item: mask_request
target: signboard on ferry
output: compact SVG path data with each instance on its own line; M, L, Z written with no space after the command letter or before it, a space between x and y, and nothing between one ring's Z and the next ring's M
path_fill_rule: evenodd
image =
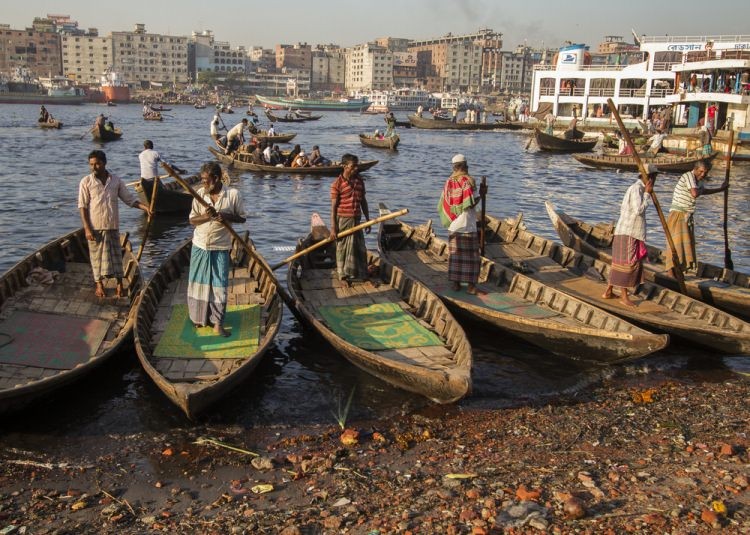
M707 41L709 42L681 43L668 45L667 50L670 51L677 51L684 52L714 49L722 49L729 50L736 49L743 50L750 49L750 43L720 43Z

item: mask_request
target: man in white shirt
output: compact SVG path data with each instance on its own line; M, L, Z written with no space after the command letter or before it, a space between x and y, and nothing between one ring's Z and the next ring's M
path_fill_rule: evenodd
M158 152L153 149L153 142L148 139L144 141L144 150L139 154L140 170L140 177L146 179L152 179L159 176L159 172L158 163L163 162L167 163L179 173L185 173L185 171L171 164L162 158Z
M116 278L115 298L123 297L122 279L123 275L122 254L119 239L119 221L118 198L130 206L138 208L151 215L149 207L139 201L127 188L120 178L110 173L106 168L106 154L100 150L94 150L89 154L88 161L92 172L81 179L79 186L78 207L89 249L95 287L95 295L100 298L106 297L104 286L104 278Z
M275 129L273 124L271 124L268 129L267 132L267 136L275 136Z
M245 142L244 135L244 131L248 124L248 120L244 118L227 133L227 146L225 150L225 154L230 154L236 150Z

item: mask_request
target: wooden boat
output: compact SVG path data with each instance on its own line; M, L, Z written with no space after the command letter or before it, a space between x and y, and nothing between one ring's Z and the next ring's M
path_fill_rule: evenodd
M411 128L412 126L411 122L407 120L408 121L401 121L397 120L395 123L396 128L397 127L406 128Z
M321 115L303 115L295 114L295 117L275 116L269 109L265 109L265 113L270 122L295 123L299 123L318 120L323 116Z
M750 275L741 272L725 269L715 265L698 262L697 271L685 273L685 285L689 296L746 319L750 319ZM591 225L568 215L555 207L551 202L545 202L547 212L564 245L610 264L612 259L612 245L614 237L614 223L602 223ZM676 280L666 273L666 255L662 250L648 245L648 262L644 262L644 277L648 280L675 290L679 288Z
M268 165L261 165L252 163L249 159L250 153L234 153L230 156L224 154L215 148L209 146L209 151L220 161L225 165L234 167L235 169L266 173L293 174L318 175L327 176L337 176L341 174L343 170L343 165L338 162L332 162L332 164L327 166L294 167L283 167ZM360 161L358 168L360 172L369 169L378 163L378 160L367 160L365 161Z
M540 150L558 152L578 152L578 153L591 151L599 140L567 139L550 135L543 132L537 128L534 128L534 135L536 143Z
M191 322L186 316L187 286L192 242L188 239L164 262L147 284L135 312L135 345L138 357L145 371L170 400L183 410L187 417L193 419L246 379L259 363L279 329L282 313L282 303L276 291L277 280L260 254L248 255L245 249L235 243L232 254L233 266L230 275L228 307L247 305L259 305L259 326L247 319L249 312L233 327L227 316L227 328L244 332L258 328L258 346L249 341L244 345L240 343L239 335L233 332L230 338L206 336L203 344L197 349L180 337L171 338L170 329L178 328L185 322ZM234 337L234 347L212 349L212 345L219 341L225 344Z
M285 143L290 141L296 137L297 133L285 134L278 134L271 136L267 135L262 132L256 134L252 134L253 138L257 139L259 141L263 141L276 144L277 143Z
M100 298L95 296L87 241L82 228L58 238L42 247L15 265L0 278L0 364L0 414L19 409L31 402L79 379L103 364L118 352L132 332L131 308L142 286L141 272L133 254L127 234L121 236L124 272L123 285L125 296L114 298L115 279L106 279L105 288L110 297ZM48 284L38 282L47 279Z
M717 156L718 152L714 152L708 156L681 156L665 154L660 154L654 157L641 156L640 158L644 165L649 164L655 165L661 173L679 173L692 170L696 162L703 160L710 162ZM632 155L601 154L594 155L584 154L573 154L574 158L586 165L599 168L613 168L630 171L637 171L637 165Z
M487 216L485 220L485 256L504 266L513 268L527 276L645 327L650 330L667 334L720 352L733 354L750 352L750 324L716 308L651 282L643 282L632 297L636 307L627 307L617 299L606 299L602 297L609 277L610 265L574 250L531 233L522 228L520 217L513 220L502 220Z
M151 121L162 121L163 119L162 114L157 112L157 113L150 114L148 115L144 114L143 116L144 120Z
M187 192L175 181L165 182L160 179L154 211L158 214L175 214L188 215L191 209L193 198L191 194ZM134 187L140 201L150 206L151 197L153 192L153 179L147 179L141 178L139 183ZM202 182L199 175L188 176L183 179L192 186L197 186Z
M205 109L206 107L206 105L202 103L195 103L194 106L195 109Z
M158 112L165 112L170 111L173 109L171 108L164 107L160 105L158 106L150 106L151 110Z
M607 364L636 359L663 348L668 344L669 336L654 334L639 328L616 316L492 260L484 258L478 287L487 293L486 297L472 296L464 291L458 292L452 290L447 278L449 254L447 242L436 237L432 230L432 221L416 228L394 219L381 223L378 239L380 255L399 267L433 291L457 314L502 329L556 354L600 364Z
M92 136L95 141L104 142L119 140L122 136L122 131L118 128L112 131L105 130L101 135L98 129L94 128L92 131Z
M399 388L422 395L438 403L452 403L470 392L472 356L470 345L463 330L437 296L398 267L370 253L367 260L378 269L377 282L368 281L347 283L339 280L336 273L335 244L331 243L294 261L288 271L288 287L297 313L354 365ZM312 232L297 245L299 251L328 236L328 230L315 213ZM392 333L390 339L383 335L389 324L398 324L400 334ZM354 318L358 315L361 319L369 315L377 319L368 322L364 319L350 323L348 330L344 318Z
M37 125L41 128L60 129L63 125L64 124L60 121L56 119L52 119L51 121L39 121Z
M118 105L115 102L111 101L107 101L106 105L109 107L114 107Z
M390 137L376 138L370 135L360 134L359 138L362 145L377 148L382 148L392 150L396 150L401 138L397 135L395 135Z
M454 122L445 120L427 119L414 114L407 116L412 125L418 128L429 129L475 130L497 130L501 129L514 130L519 130L523 128L523 123L505 122L483 123L475 124L477 123Z

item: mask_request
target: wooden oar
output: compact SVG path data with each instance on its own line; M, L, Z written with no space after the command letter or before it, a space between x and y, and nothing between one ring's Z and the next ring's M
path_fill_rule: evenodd
M159 182L160 182L159 177L155 177L152 190L152 195L150 201L150 208L145 230L144 231L144 235L136 255L136 261L140 261L145 245L146 241L147 241L154 214L156 200Z
M166 162L162 162L162 166L172 178L173 178L203 206L207 208L210 206L173 168ZM230 224L222 220L221 223L238 243L243 247L250 256L257 256L250 245L237 234ZM291 296L277 281L276 290L283 300L298 319L302 320L298 315L294 301Z
M485 228L486 206L486 191L481 193L481 213L480 246L480 255L484 257L485 247ZM483 186L486 187L486 176L482 176L480 190L484 189Z
M725 257L724 261L725 269L732 270L735 268L734 267L729 246L727 222L728 206L729 183L734 136L734 131L730 129L726 160L725 181L727 187L724 191L723 214L723 226L725 250Z
M650 195L662 225L672 257L673 268L673 272L677 281L680 292L686 294L687 292L685 284L684 275L678 259L675 246L665 217L657 197L653 190ZM645 185L648 181L648 176L643 163L639 155L636 150L629 132L625 126L612 99L608 98L607 102L615 118L636 163L642 180Z
M526 145L524 150L527 151L532 143L535 139L535 137L533 133L532 133L529 140Z
M365 222L343 231L337 234L336 240L340 239L375 224L401 216L408 213L408 209L403 209L398 211L387 214ZM329 236L328 238L324 239L303 250L298 252L276 264L270 267L273 271L290 262L315 250L331 242L335 241L333 237Z

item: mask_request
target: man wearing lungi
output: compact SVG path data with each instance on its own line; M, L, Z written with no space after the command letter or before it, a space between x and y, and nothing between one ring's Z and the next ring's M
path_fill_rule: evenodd
M457 154L452 158L453 172L446 182L438 206L438 210L442 223L449 231L449 270L448 274L454 291L460 291L462 282L467 282L467 293L475 295L481 292L477 287L481 263L480 258L478 233L474 208L486 190L486 186L480 186L480 197L474 198L476 186L474 179L468 173L468 164L464 154Z
M193 235L187 295L189 316L196 327L213 324L214 333L227 337L232 334L223 327L226 310L230 268L230 253L232 246L232 235L222 223L244 223L246 219L241 196L237 189L224 187L222 181L222 169L217 162L209 162L202 165L200 172L203 185L196 193L210 206L205 207L196 200L193 200L189 221L195 227Z
M645 242L646 236L646 223L645 212L649 203L649 195L653 190L653 186L657 171L655 165L647 164L646 169L648 180L645 185L640 178L627 189L621 204L620 216L614 230L614 236L612 250L612 260L609 283L602 297L606 299L613 298L613 287L617 286L621 289L620 302L627 307L635 306L628 296L628 289L637 287L642 281L643 260L647 255Z
M676 249L676 254L682 271L693 270L697 268L697 261L694 224L693 216L696 206L696 201L699 196L713 194L725 191L728 187L728 181L723 182L720 187L711 189L704 186L704 181L710 180L707 176L710 166L706 161L698 161L692 171L684 173L678 181L675 187L667 223ZM668 248L666 258L666 267L672 277L675 277L672 250Z
M93 150L87 158L92 172L81 179L79 185L78 206L86 238L88 243L95 286L95 295L103 299L106 295L103 282L105 278L116 278L115 297L123 297L122 279L123 275L122 254L119 238L119 222L118 197L130 206L143 210L150 215L150 208L139 201L127 188L120 178L110 173L106 168L106 154L100 150Z
M333 183L330 190L331 202L331 236L335 239L338 233L349 229L360 224L362 215L369 221L369 211L364 182L359 175L358 166L358 156L349 153L342 155L343 172ZM340 280L367 279L367 253L363 230L344 237L336 243L336 253L337 269ZM364 232L370 233L372 227L365 227Z

